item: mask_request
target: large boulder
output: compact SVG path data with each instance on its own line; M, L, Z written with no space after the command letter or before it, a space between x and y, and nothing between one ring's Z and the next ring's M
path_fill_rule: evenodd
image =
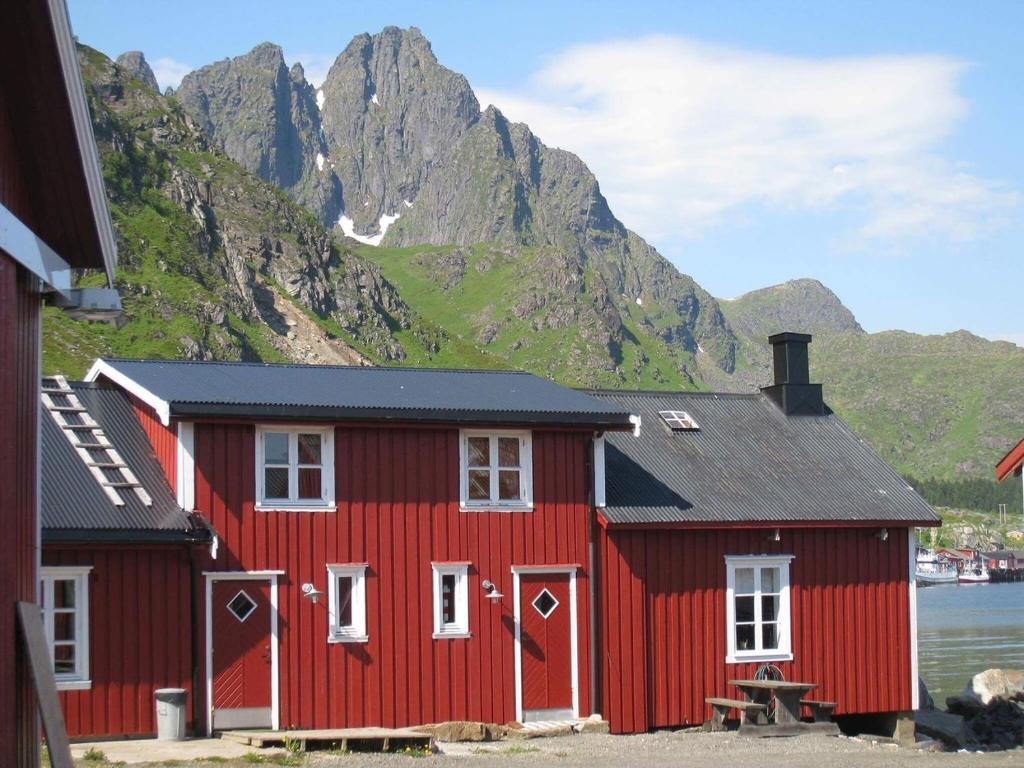
M923 679L919 677L918 679L919 693L919 709L926 710L934 709L934 701Z
M915 716L917 731L954 749L959 749L965 746L968 741L967 731L964 717L934 709L916 711Z
M994 699L1011 700L1018 698L1024 698L1024 671L1017 670L989 669L974 676L959 696L954 698L959 699L958 704L962 706L968 706L973 703L988 706ZM948 706L953 706L953 700L946 701Z

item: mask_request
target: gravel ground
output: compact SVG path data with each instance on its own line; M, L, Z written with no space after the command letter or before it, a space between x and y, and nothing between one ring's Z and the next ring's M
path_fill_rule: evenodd
M442 745L447 753L425 757L412 757L407 755L359 753L346 755L312 754L299 764L316 768L359 768L363 766L443 766L451 768L466 766L522 766L532 768L555 766L595 768L693 766L712 766L716 768L763 768L767 766L785 766L789 768L845 768L849 766L911 766L917 768L937 766L969 766L975 768L1024 765L1024 751L981 754L935 753L865 740L816 736L764 739L741 738L734 734L709 734L694 732L659 732L632 736L583 735L485 744L462 744ZM210 763L181 761L173 765L217 768L246 768L254 763L244 760ZM277 761L268 754L259 764L274 765ZM82 767L98 765L81 761Z

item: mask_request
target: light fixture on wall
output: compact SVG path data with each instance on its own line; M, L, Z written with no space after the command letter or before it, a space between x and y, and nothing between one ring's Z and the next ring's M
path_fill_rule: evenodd
M325 594L316 588L314 584L310 583L304 583L301 588L303 595L310 600L314 604L318 603L319 599Z
M770 532L766 538L770 541L775 542L779 542L781 539L781 533L779 528L775 528Z
M887 528L880 528L876 534L879 539L884 542L887 541L889 535Z
M503 598L503 594L499 592L497 587L491 580L484 580L481 584L482 587L487 593L485 597L490 600L497 602Z

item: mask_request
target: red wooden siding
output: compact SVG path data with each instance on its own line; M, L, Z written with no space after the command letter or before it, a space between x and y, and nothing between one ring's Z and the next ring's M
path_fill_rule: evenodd
M90 690L60 692L60 699L71 738L106 737L152 734L156 732L153 691L163 687L181 687L191 691L190 574L187 550L182 546L147 547L119 545L115 547L46 547L43 551L43 565L92 565L89 577Z
M769 542L763 530L600 532L602 587L601 630L604 646L602 711L616 733L704 722L711 714L703 699L709 696L740 696L726 680L752 677L760 663L726 664L726 554L794 554L790 569L793 662L777 662L786 679L818 683L814 698L838 702L837 714L903 711L912 709L907 529L891 529L885 543L875 536L876 529L821 528L782 530L781 542Z
M159 418L151 408L136 397L131 396L134 411L154 450L155 455L161 466L172 490L177 490L177 435L175 425L164 426Z
M34 288L35 279L0 250L0 361L0 456L0 567L0 743L5 753L20 766L33 765L37 760L36 706L26 672L27 663L19 646L15 607L17 601L35 602L36 597L37 461L39 378L40 299ZM0 191L6 204L12 189L5 162L0 164ZM0 157L10 161L12 171L16 165L4 142L3 119L0 115Z
M504 722L515 719L512 565L579 563L580 704L583 715L591 713L588 551L591 533L588 500L589 433L535 432L533 439L535 510L528 512L502 513L459 512L458 430L449 428L370 428L339 426L335 432L337 512L255 512L254 427L212 422L195 426L196 508L209 519L220 535L220 555L206 567L221 570L284 570L279 582L281 726L286 727L395 726L459 719ZM367 643L327 644L328 618L324 600L315 605L301 595L300 585L309 581L326 592L326 564L367 562ZM432 639L432 561L472 561L468 580L471 639ZM486 599L480 583L490 578L505 596L500 605Z

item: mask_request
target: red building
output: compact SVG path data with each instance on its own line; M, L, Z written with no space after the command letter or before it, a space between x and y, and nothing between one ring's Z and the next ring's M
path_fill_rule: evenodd
M75 553L74 566L92 564L108 595L120 595L128 607L117 621L138 623L139 660L177 654L178 662L99 669L125 650L98 646L94 619L90 621L93 694L66 694L65 707L81 706L79 735L146 733L153 728L143 713L153 687L176 684L191 691L195 728L396 726L453 720L521 722L603 715L616 733L700 723L711 714L703 699L731 694L728 681L772 664L787 679L818 684L816 698L836 701L838 716L889 715L917 707L913 526L939 524L936 514L822 402L820 387L807 383L807 336L775 336L777 384L758 394L575 392L528 374L113 360L98 361L78 392L134 406L134 416L108 406L96 417L144 431L175 501L173 514L203 520L211 541L164 542L179 564L151 566L137 554L139 543L95 545ZM183 595L186 570L192 574L190 606L151 615L153 570L173 574L175 595ZM45 562L63 564L67 555L53 538Z
M28 0L5 5L0 37L0 283L0 388L4 395L0 411L0 522L5 533L0 541L0 743L16 767L38 764L37 710L18 633L15 603L36 600L38 545L37 460L38 430L40 310L44 295L55 295L62 304L77 305L82 297L69 289L72 268L103 268L112 279L115 251L88 111L63 0Z

